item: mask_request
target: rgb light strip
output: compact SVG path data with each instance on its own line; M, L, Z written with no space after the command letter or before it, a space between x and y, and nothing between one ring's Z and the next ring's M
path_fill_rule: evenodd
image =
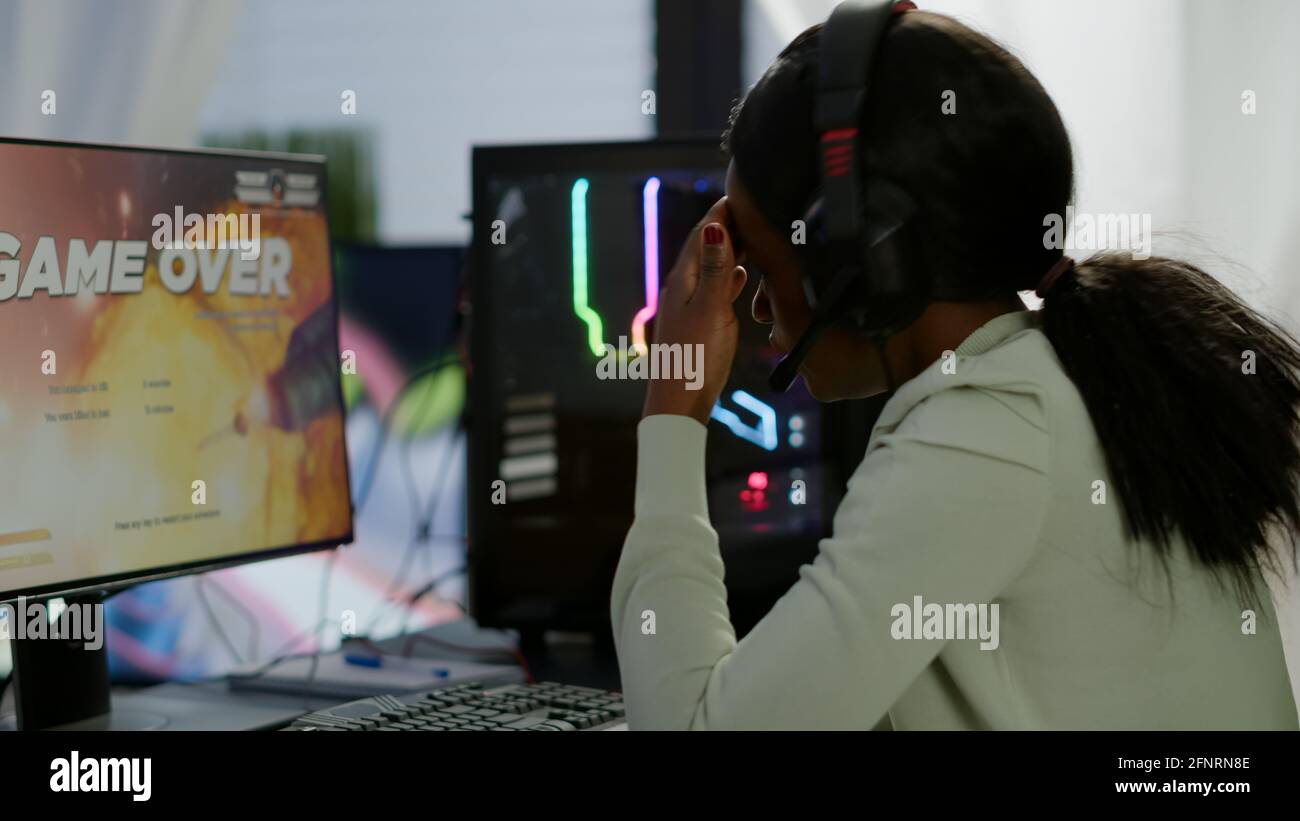
M605 353L602 317L589 305L588 284L588 254L586 197L590 182L584 177L574 182L571 194L573 249L573 296L575 313L587 326L588 345L594 355L601 356ZM643 213L645 304L634 316L631 332L633 350L640 354L647 353L646 326L657 312L659 289L659 229L658 196L661 183L659 177L650 177L643 187Z
M588 284L587 195L590 184L586 178L580 178L574 182L571 192L573 284L573 311L587 327L587 341L592 353L599 357L605 354L602 317L589 305ZM658 196L662 181L657 177L650 177L643 187L643 228L645 305L635 314L632 325L632 348L639 356L647 353L646 326L657 312L659 291L659 215ZM723 407L719 401L713 408L710 415L724 425L736 436L769 451L774 451L778 444L776 411L744 390L735 390L731 396L732 402L758 416L758 425L753 427L745 424L736 413Z
M659 288L659 241L658 194L660 187L660 179L652 176L645 184L643 191L643 222L645 273L645 306L638 311L633 320L632 327L632 340L633 348L639 355L647 353L646 334L646 325L657 311Z
M588 305L588 262L586 197L590 182L585 178L579 178L573 185L571 195L573 275L573 300L575 313L586 324L588 345L594 355L601 356L605 353L602 320L598 313Z
M732 401L741 407L756 414L759 418L758 427L751 427L743 423L736 413L723 407L721 403L715 404L710 415L724 425L736 436L769 451L774 451L778 444L776 412L773 408L743 390L735 390L731 396Z

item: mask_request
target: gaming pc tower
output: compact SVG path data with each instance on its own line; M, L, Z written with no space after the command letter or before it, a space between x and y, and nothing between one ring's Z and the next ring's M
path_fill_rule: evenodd
M651 342L658 292L690 230L724 192L726 162L714 139L634 143L479 147L473 151L473 236L469 274L471 361L467 500L471 612L481 624L533 632L551 629L609 633L609 591L623 540L632 521L637 426L644 398L645 381L601 378L597 366L607 347L623 351ZM767 344L768 330L747 315L760 271L750 270L749 284L737 304L742 329L733 374L711 418L707 456L710 516L721 540L733 624L743 634L794 581L801 565L812 560L854 466L860 461L879 402L816 403L800 382L783 395L767 389L767 377L779 354Z

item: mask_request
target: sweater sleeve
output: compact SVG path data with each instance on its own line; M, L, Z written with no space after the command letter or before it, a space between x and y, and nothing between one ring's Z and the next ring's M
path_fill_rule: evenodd
M683 416L648 416L639 425L635 521L626 539L613 586L612 617L629 725L634 729L871 729L942 649L944 641L893 639L894 606L912 605L915 596L939 605L992 603L1030 561L1046 511L1048 438L1043 414L1011 407L992 392L968 387L939 391L912 408L893 431L879 433L852 479L834 519L832 536L823 540L816 561L801 568L799 580L741 642L737 642L728 613L718 541L708 519L704 467L706 427Z

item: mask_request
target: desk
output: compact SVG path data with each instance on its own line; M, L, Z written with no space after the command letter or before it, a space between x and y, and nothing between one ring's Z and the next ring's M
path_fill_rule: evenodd
M344 699L230 690L224 679L192 684L168 683L146 688L114 688L112 717L101 717L69 725L68 729L124 729L225 730L268 729L288 722L299 715L338 704ZM620 690L618 665L611 642L592 641L589 637L570 634L548 634L544 641L525 642L521 649L535 679L609 690ZM469 617L417 632L433 639L463 647L499 648L506 645L506 633L479 629ZM435 659L453 657L455 651L441 651L435 642L411 642L408 634L376 642L383 649L398 654L409 644L412 656ZM0 721L0 730L15 729L12 715Z
M611 639L595 640L583 634L547 633L542 640L525 640L520 643L521 651L536 681L555 681L561 683L610 690L621 690L617 660ZM497 630L481 630L469 617L435 626L418 632L436 640L466 647L497 648L504 646L507 634ZM418 642L412 645L412 656L439 658L439 648L431 642ZM409 640L406 635L377 642L385 650L400 654Z

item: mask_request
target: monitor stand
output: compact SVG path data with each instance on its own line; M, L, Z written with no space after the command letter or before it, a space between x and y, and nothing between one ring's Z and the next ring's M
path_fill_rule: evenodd
M110 698L107 654L103 643L102 594L96 593L66 598L67 609L53 624L48 617L49 602L20 599L10 613L9 620L12 628L11 647L13 661L12 682L15 699L17 727L21 730L43 729L109 713ZM68 638L71 634L73 608L81 609L83 605L99 608L99 647L90 650L82 638ZM51 638L57 630L61 638Z
M224 682L196 685L166 684L130 693L110 694L106 641L100 641L97 648L87 649L83 640L27 638L14 632L11 639L16 725L0 723L0 729L130 730L265 729L279 726L308 711L339 702L337 698L318 703L288 698L257 698L229 693ZM69 613L74 605L103 605L102 593L65 598ZM29 609L24 615L25 634L35 629L31 610L32 600L21 600L16 606ZM52 636L46 601L33 616L37 620L44 619L44 636ZM59 620L60 636L68 635L66 614ZM11 611L11 627L16 622Z

